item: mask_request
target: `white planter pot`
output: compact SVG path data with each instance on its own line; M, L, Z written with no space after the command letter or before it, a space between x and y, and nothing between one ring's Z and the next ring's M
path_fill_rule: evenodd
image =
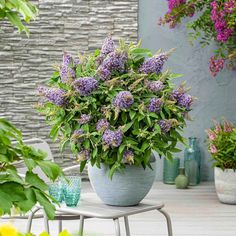
M231 204L236 204L236 172L232 169L225 169L224 171L217 167L216 166L214 171L215 173L215 186L217 194L219 199L222 203Z

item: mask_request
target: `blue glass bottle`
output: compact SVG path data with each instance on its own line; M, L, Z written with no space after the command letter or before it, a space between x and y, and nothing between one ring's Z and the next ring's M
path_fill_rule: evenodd
M201 157L200 150L197 144L197 138L195 137L189 137L189 147L186 148L184 154L184 164L186 176L188 177L189 183L190 186L194 186L200 183L201 175Z

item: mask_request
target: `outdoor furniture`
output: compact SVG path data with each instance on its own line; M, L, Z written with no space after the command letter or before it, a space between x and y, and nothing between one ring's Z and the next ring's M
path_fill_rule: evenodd
M62 204L60 207L56 206L56 211L64 214L68 214L78 216L80 216L79 236L83 236L84 220L87 218L91 218L110 219L114 221L115 229L116 236L120 236L121 235L119 219L124 218L126 232L126 236L130 236L130 233L128 217L132 215L139 214L150 211L155 210L159 211L160 213L164 215L166 219L168 232L168 236L173 236L170 216L163 210L164 204L160 202L147 200L143 200L139 205L128 207L121 207L109 206L102 203L95 193L86 193L81 195L82 196L80 201L76 207L68 207ZM45 221L46 230L49 234L49 228L48 221L45 214L44 223ZM33 215L30 216L33 217Z

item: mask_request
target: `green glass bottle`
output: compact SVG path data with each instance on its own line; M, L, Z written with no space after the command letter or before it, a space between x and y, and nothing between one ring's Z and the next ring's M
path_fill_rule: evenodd
M201 170L201 157L200 150L197 144L197 138L193 137L189 137L189 147L186 148L184 154L184 164L186 176L188 177L189 183L190 186L194 186L200 183L201 175L200 168Z
M183 168L181 168L179 169L180 173L176 178L175 180L175 184L177 189L186 189L188 186L188 178L185 174L185 169Z
M172 159L174 160L169 160L166 158L164 158L164 162L163 175L163 182L166 184L175 184L175 180L179 173L180 159L176 157Z

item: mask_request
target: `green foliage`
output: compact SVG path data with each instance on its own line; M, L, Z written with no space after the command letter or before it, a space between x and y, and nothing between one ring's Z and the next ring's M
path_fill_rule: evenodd
M172 80L181 76L167 71L161 73L143 74L139 72L139 68L145 59L153 56L150 50L141 48L140 43L136 45L132 43L128 45L121 41L120 46L116 48L116 52L123 52L128 55L128 61L126 67L125 72L119 73L115 72L110 80L104 81L98 79L97 72L98 66L96 62L101 54L98 50L93 54L80 57L80 62L75 68L77 78L86 77L95 77L99 82L98 88L88 96L81 96L75 89L73 85L74 79L70 78L67 82L62 82L60 75L59 70L55 71L52 77L48 82L49 89L53 89L58 88L63 89L66 93L64 97L67 101L64 106L58 106L44 97L43 103L38 103L38 111L46 117L46 120L52 127L50 134L53 140L60 139L62 151L69 144L72 151L81 163L81 172L88 160L82 156L80 152L85 149L89 150L91 164L100 167L101 162L107 164L110 168L110 178L115 171L119 171L126 166L123 156L126 150L131 150L134 154L134 159L133 164L138 166L141 165L145 168L149 165L149 160L152 150L156 151L160 156L164 155L171 159L172 153L177 151L176 146L177 142L184 142L181 133L185 125L185 115L189 110L178 105L176 100L171 99L171 95L175 87ZM121 130L123 135L122 143L117 147L110 147L104 144L102 140L103 132L96 131L96 123L101 119L106 119L110 124L110 130ZM134 102L129 109L118 109L114 107L112 102L114 98L119 92L124 90L128 90L133 94ZM152 97L157 98L161 98L164 104L159 114L148 111L148 106ZM146 85L146 80L155 81L162 81L165 87L157 94L149 90ZM162 132L158 122L164 119L171 123L171 130L167 133ZM83 113L91 115L91 120L86 124L80 124L78 121ZM74 131L81 129L85 132L79 136L82 142L74 141Z
M27 145L23 142L21 132L14 127L14 126L4 119L0 119L0 206L1 214L10 214L13 207L19 209L19 211L24 213L28 211L38 202L44 207L49 218L52 219L54 215L55 208L51 202L51 199L46 192L48 190L48 186L44 182L38 175L34 173L34 168L39 166L46 176L53 181L60 175L62 175L61 170L57 164L45 160L47 155L42 151ZM16 168L17 163L22 163L28 168L25 177L19 174Z
M36 17L38 11L35 5L34 5L28 0L0 0L0 20L2 20L6 19L14 26L18 28L19 32L23 32L24 31L28 36L29 32L29 31L25 25L25 23L29 23L33 18L33 21Z
M209 145L209 150L212 156L213 164L213 166L217 166L223 170L229 168L227 169L232 169L236 170L236 127L228 121L225 121L221 123L215 122L215 127L211 128L212 129L207 130Z

